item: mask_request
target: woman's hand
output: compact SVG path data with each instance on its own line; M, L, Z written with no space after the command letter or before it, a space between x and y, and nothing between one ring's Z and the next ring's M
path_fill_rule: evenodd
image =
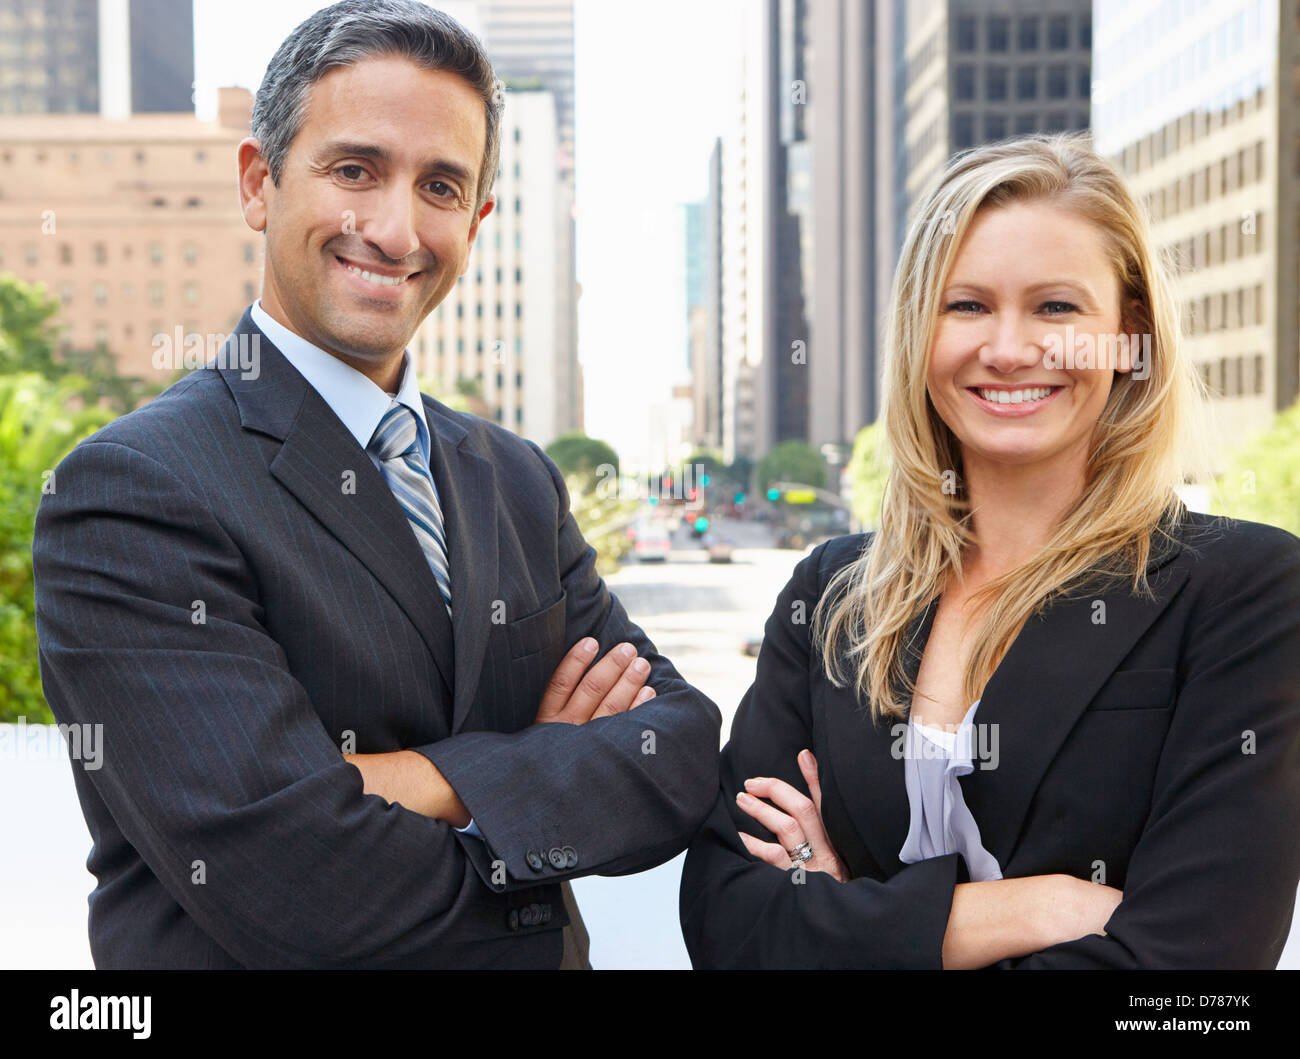
M807 797L784 781L774 778L750 778L745 781L746 791L737 795L737 805L778 837L779 844L765 842L741 832L740 838L751 855L771 865L787 870L799 865L806 870L827 873L840 882L848 881L848 872L832 846L824 828L821 813L821 794L816 761L811 751L804 749L796 758L811 795ZM807 842L813 856L802 863L792 859L790 852ZM761 798L767 798L781 808L770 806Z

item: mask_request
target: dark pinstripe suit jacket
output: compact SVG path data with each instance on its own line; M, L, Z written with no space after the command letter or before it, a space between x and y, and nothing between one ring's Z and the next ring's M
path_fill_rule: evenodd
M59 722L103 724L102 768L72 770L92 838L89 930L97 967L555 967L561 960L562 879L645 870L682 851L716 797L719 713L709 700L686 684L606 590L571 514L563 479L537 447L486 421L456 413L426 397L433 471L447 520L454 612L449 620L424 556L383 478L322 398L255 327L246 311L236 333L259 336L260 375L245 379L237 368L201 369L82 443L60 464L38 514L34 551L40 665L47 698ZM657 697L635 711L580 726L531 725L545 682L568 647L585 634L598 637L602 651L627 638L651 663ZM361 754L413 748L429 756L458 792L501 861L493 865L482 842L362 791L361 773L343 760L341 747Z

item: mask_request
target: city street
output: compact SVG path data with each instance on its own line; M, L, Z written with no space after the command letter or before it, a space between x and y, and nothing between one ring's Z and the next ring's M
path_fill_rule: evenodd
M702 544L683 527L674 534L672 555L663 563L629 563L607 579L607 584L664 656L670 658L684 678L703 691L718 705L723 717L722 740L725 744L735 710L754 677L756 659L743 653L746 641L761 636L765 621L802 552L772 548L770 529L756 523L720 522L714 525L714 535L731 539L737 546L731 563L710 563ZM588 877L573 881L573 888L591 937L591 961L595 968L688 968L690 964L680 933L677 898L683 855L649 872L618 878Z

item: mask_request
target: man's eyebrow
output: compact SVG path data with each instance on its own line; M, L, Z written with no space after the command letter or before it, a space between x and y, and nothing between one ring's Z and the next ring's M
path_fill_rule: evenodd
M320 155L327 157L351 156L372 158L385 163L392 163L392 155L387 149L375 144L362 142L337 140L326 142L320 149ZM423 166L423 173L448 175L471 187L475 181L474 174L466 167L456 162L445 159L435 159Z

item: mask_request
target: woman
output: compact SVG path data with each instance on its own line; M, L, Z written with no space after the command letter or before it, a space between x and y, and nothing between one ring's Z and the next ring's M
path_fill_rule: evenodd
M695 967L1274 967L1288 933L1300 862L1300 540L1278 528L1187 513L1176 497L1181 439L1198 412L1199 381L1179 348L1176 305L1143 217L1116 172L1079 137L1059 136L994 144L957 157L919 210L901 253L888 332L884 424L893 459L877 532L828 541L799 564L768 621L755 682L739 708L721 764L721 798L689 851L681 884L682 926Z

